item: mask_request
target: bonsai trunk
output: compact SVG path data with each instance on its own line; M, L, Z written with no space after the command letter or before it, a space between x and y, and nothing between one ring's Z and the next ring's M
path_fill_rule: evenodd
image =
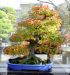
M37 47L38 41L36 40L30 39L29 42L30 42L29 47L29 55L31 56L35 56L34 52L35 50L36 45Z
M50 50L48 50L47 57L47 63L50 63L51 62L50 57L51 59Z
M36 57L34 53L35 49L38 44L38 39L33 40L35 39L29 39L28 42L30 42L29 47L29 54L27 60L29 61L30 60L34 60L33 63L35 60L36 64L40 64L42 62L40 58Z

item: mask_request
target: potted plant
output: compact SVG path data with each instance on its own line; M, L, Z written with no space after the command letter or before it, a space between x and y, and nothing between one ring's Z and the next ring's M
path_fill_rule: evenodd
M33 70L31 69L36 70L47 70L51 68L50 59L50 54L55 54L57 50L57 48L61 45L62 41L62 39L60 31L59 32L62 22L57 11L51 9L47 6L40 5L38 6L34 6L29 14L29 17L26 19L18 23L16 32L10 37L10 41L13 42L23 42L17 45L12 45L5 48L4 51L5 54L18 55L19 55L19 57L14 59L10 59L9 62L9 67L17 70L23 69L27 70L25 69ZM36 57L34 52L38 52L37 51L40 53L44 53L42 52L46 53L48 58L47 59L47 60L42 61L40 58Z

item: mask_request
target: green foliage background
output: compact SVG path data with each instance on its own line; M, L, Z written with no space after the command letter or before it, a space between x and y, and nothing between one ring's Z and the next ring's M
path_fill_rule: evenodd
M9 33L13 31L13 27L16 21L16 12L13 8L9 7L3 7L5 8L1 8L0 11L0 38L7 38Z

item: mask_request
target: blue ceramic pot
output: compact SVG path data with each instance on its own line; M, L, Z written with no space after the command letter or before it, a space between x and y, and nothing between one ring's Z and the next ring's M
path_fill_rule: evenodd
M43 71L47 71L52 68L52 64L46 64L42 65L42 64L37 65L39 64L35 65L23 64L16 64L8 63L8 68L9 68L13 70L36 70Z

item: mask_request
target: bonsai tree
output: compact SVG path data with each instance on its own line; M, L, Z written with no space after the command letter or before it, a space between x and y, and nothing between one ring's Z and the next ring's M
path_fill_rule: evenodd
M48 55L48 59L50 59L50 54L54 54L59 52L57 52L59 46L62 44L62 39L60 31L60 29L62 22L59 15L57 11L51 9L47 6L34 6L29 14L29 15L28 19L26 19L18 23L17 28L17 29L14 34L10 37L10 41L13 42L21 42L21 44L15 45L10 46L5 48L4 51L6 54L19 55L19 54L21 55L28 56L22 61L24 65L25 64L38 64L42 61L40 59L35 56L34 52L36 52L43 53L43 52L47 54Z

